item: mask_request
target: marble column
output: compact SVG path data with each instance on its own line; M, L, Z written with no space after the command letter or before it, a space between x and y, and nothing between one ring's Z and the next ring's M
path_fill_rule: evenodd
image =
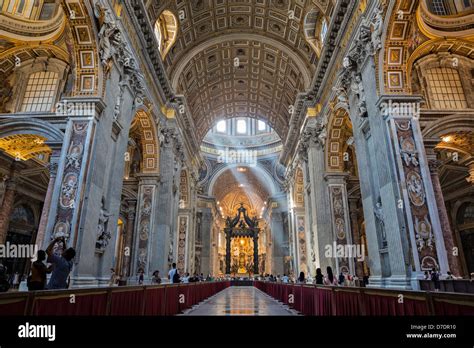
M15 179L7 179L5 191L2 205L0 208L0 243L1 245L5 244L8 232L9 223L11 214L13 210L14 203L16 192L16 187L17 183L16 183Z
M122 265L122 275L125 280L132 275L131 268L131 262L133 255L133 243L135 232L135 220L137 209L137 200L129 200L128 203L127 220L125 229L124 254Z
M283 214L287 211L286 199L286 195L277 195L271 198L270 203L271 210L270 215L270 224L272 243L271 259L271 273L276 275L278 274L282 275L284 272L285 257L287 256L286 251L286 243L287 241L285 237L284 218Z
M435 147L441 141L438 139L425 139L424 141L431 177L435 197L445 246L446 250L449 268L453 275L460 277L462 274L462 270L459 249L455 241L454 231L451 226L445 204L438 170L442 163L441 161L437 160L437 155L435 151Z
M168 127L161 130L162 136L160 151L160 177L157 207L157 226L155 243L154 247L156 252L154 258L153 264L162 272L168 270L173 262L177 262L176 257L177 226L178 218L177 216L179 199L178 195L179 175L181 169L179 160L176 153L176 140L178 136L178 131L173 123L169 121Z
M325 178L325 172L326 162L325 157L324 144L319 138L319 134L312 128L308 128L306 131L308 135L306 141L306 157L304 163L304 173L308 175L308 179L309 187L307 187L308 193L305 198L306 212L310 211L312 221L306 228L308 231L307 246L309 246L308 255L309 260L308 264L311 274L315 274L315 269L320 268L324 270L330 265L333 269L335 265L334 260L325 258L325 250L327 245L332 245L333 241L333 236L330 209L330 203L327 182Z
M137 238L135 238L135 246L134 250L135 266L131 273L136 275L140 269L144 271L145 280L151 278L152 274L155 270L159 270L162 275L167 274L168 269L161 263L163 256L163 243L160 237L157 227L157 223L159 211L157 207L159 200L158 188L159 186L159 175L138 174L139 182L137 212L135 227Z
M212 211L207 208L203 210L201 225L201 236L202 246L200 258L200 272L206 275L210 273L211 261L211 238L212 232L213 218Z
M346 182L348 174L346 173L331 173L325 175L328 183L328 189L330 202L333 232L333 245L331 245L332 252L332 256L335 260L336 268L334 271L338 274L341 272L353 274L355 273L354 259L357 255L344 255L344 257L336 257L337 253L337 249L333 246L344 246L344 250L353 252L357 250L353 248L346 248L346 246L352 246L352 235L350 225L350 221Z
M58 152L53 152L53 155L50 160L49 167L49 173L50 177L44 202L40 221L36 238L36 244L39 250L44 247L44 242L50 209L51 209L51 205L52 197L58 169L58 164L60 159Z

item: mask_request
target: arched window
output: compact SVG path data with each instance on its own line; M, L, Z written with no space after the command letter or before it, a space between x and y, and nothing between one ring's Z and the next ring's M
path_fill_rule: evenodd
M266 130L267 128L267 126L265 122L261 120L258 120L258 124L257 128L259 132L262 132Z
M169 51L176 40L178 28L178 23L173 13L165 9L158 19L155 24L155 34L158 44L159 50L161 55L163 59Z
M328 25L326 19L323 19L321 28L320 37L321 42L324 43L325 41L328 30Z
M236 129L238 134L246 134L247 132L247 123L245 119L241 119L237 120L237 122Z
M428 9L434 14L440 16L448 16L461 14L467 12L474 10L474 4L472 0L452 1L454 0L423 0L427 1Z
M220 120L222 121L217 122L216 128L217 132L222 133L226 133L227 129L227 125L225 120Z
M34 112L51 111L56 96L58 84L58 73L50 71L43 71L30 74L25 91L21 108L21 112Z
M440 109L464 109L468 107L465 94L463 88L459 73L456 69L440 67L436 67L427 70L426 74L428 85L430 92L430 101L433 108Z

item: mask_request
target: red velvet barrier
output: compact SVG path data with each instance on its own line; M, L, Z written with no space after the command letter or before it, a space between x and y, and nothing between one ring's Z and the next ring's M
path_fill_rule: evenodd
M87 291L81 290L76 293L72 291L58 291L42 293L24 293L0 295L0 316L13 315L20 316L25 315L28 296L31 296L32 302L31 311L26 314L42 316L69 316L126 315L130 316L149 315L175 315L182 311L187 309L226 288L230 286L230 282L202 283L169 285L158 287L114 288ZM75 303L71 303L71 294L75 295Z
M434 308L437 315L457 316L462 315L474 315L474 304L469 305L468 303L464 304L460 304L455 302L445 301L434 299Z
M136 289L138 290L115 292L112 293L112 299L111 306L110 315L117 316L138 316L142 314L143 308L144 294L144 290L140 289Z
M71 296L69 295L58 297L39 297L34 299L33 310L32 314L38 316L98 316L106 314L107 300L107 293L86 294L84 295L78 294L74 296L75 303L71 303Z
M165 289L166 298L165 303L165 314L166 316L170 316L175 315L179 313L178 293L179 291L178 286L174 285L170 285L172 286L166 286Z
M192 287L188 285L178 285L178 312L182 312L187 309L193 306L194 304L190 297L190 293L192 293Z
M160 316L164 315L164 307L163 309L164 304L165 288L163 287L159 287L161 288L147 289L145 293L145 316Z
M296 286L292 286L293 290L293 297L294 295L293 302L293 308L299 312L302 312L302 300L303 302L302 295L302 286L300 285L294 285Z
M346 292L335 290L334 297L336 304L336 315L341 316L357 316L362 314L363 305L361 301L361 294L357 292Z
M315 303L314 288L305 286L301 286L301 295L302 303L300 312L305 315L310 316L315 314Z
M404 297L402 303L399 303L399 297L391 295L385 296L373 294L366 294L365 298L366 308L366 314L376 316L402 316L425 315L429 315L427 303L424 299L417 300Z
M25 308L27 303L27 298L23 298L19 299L12 299L8 300L0 301L0 316L23 316L25 312Z
M314 288L315 294L315 315L320 316L328 316L332 315L332 306L331 308L332 300L332 291L329 287L328 289Z

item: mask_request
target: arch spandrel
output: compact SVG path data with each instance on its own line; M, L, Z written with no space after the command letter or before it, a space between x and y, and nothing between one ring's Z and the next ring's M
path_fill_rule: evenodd
M427 33L420 24L421 19L418 14L420 10L419 1L397 0L386 14L385 41L381 52L379 68L378 68L380 80L379 87L381 95L388 94L412 94L411 82L413 65L418 59L430 54L443 52L474 59L474 36L463 38L434 35Z

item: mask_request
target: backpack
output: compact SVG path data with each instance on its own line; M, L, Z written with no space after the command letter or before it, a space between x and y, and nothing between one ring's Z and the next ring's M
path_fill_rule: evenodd
M174 283L180 283L180 277L177 270L176 270L173 276L172 281Z

